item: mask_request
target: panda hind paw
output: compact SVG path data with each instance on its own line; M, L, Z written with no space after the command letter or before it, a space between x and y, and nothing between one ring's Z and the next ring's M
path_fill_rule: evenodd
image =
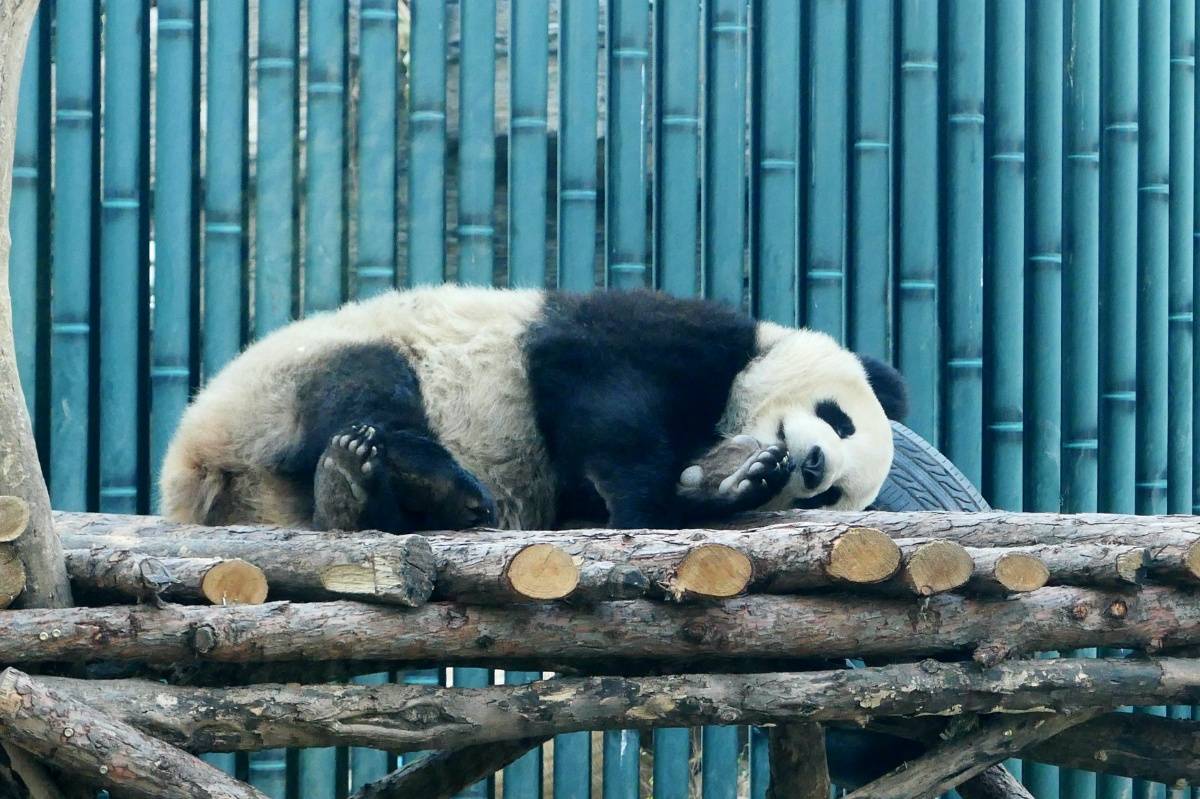
M780 491L787 482L794 468L794 463L786 449L778 445L764 445L751 436L741 435L721 442L684 470L679 477L679 492L681 496L728 504L741 509L749 509L763 504Z
M320 529L360 529L368 505L384 471L383 448L380 434L373 426L356 424L343 429L331 438L318 463L314 481L315 521Z

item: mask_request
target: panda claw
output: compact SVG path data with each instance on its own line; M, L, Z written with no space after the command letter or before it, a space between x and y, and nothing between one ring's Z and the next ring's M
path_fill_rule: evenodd
M369 477L373 471L373 464L369 461L367 461L362 464L361 470L364 475Z

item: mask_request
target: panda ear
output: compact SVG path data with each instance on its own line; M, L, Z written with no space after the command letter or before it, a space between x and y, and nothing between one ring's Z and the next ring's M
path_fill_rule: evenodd
M902 421L908 412L908 400L906 384L900 373L893 367L871 356L859 355L859 359L863 364L870 384L888 418L897 421Z

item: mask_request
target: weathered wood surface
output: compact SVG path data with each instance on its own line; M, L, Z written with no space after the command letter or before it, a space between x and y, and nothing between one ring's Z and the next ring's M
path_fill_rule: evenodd
M378 780L363 787L348 799L449 799L468 787L491 775L549 739L535 738L466 747L455 751L437 753L423 758Z
M1078 659L1013 661L986 671L972 664L917 663L861 669L761 675L696 675L635 678L561 678L522 685L470 689L404 685L260 685L237 688L187 688L140 680L83 680L47 677L41 679L61 694L89 701L99 710L188 751L232 751L282 747L363 746L399 751L460 748L468 745L586 730L729 724L759 724L862 720L870 716L1002 712L1011 714L1083 707L1097 702L1144 705L1200 702L1200 662L1168 658L1148 661Z
M77 590L115 594L144 601L152 601L155 597L177 601L199 601L214 604L260 604L265 601L268 591L267 579L261 569L240 559L206 558L157 558L140 553L103 548L65 551L68 571Z
M28 36L38 5L37 0L10 0L0 4L0 439L4 448L4 457L0 459L0 495L17 497L27 504L30 516L24 533L15 539L16 552L25 566L27 585L16 604L23 607L68 607L73 603L61 548L54 531L48 494L41 470L28 412L17 369L13 336L11 298L8 287L11 238L8 231L19 85Z
M962 799L1037 799L1001 764L995 764L959 785L956 790Z
M16 744L51 764L124 796L152 799L265 799L265 795L196 758L126 724L112 719L72 697L63 695L10 667L0 674L0 738Z
M635 600L575 607L558 604L530 604L500 608L435 602L414 610L350 602L288 603L225 607L171 606L165 609L120 607L9 611L0 630L0 662L17 663L41 660L143 660L153 662L201 660L233 662L364 659L494 664L523 659L554 669L565 666L614 668L624 658L676 663L705 659L827 659L847 657L914 657L975 650L979 641L1003 641L1007 654L1099 646L1159 649L1200 643L1200 604L1185 592L1154 586L1125 597L1082 588L1056 587L1003 599L974 599L946 593L916 602L848 596L747 596L708 605L681 605ZM1119 617L1109 610L1117 602L1124 608Z
M217 529L194 525L167 525L152 517L55 513L55 523L64 546L71 550L110 549L132 551L161 558L239 558L262 569L275 598L310 600L351 598L412 607L423 603L431 596L435 571L433 552L424 536L375 534L370 536L261 527L233 527Z
M830 792L830 777L827 763L824 730L818 722L801 722L774 726L768 730L769 764L769 781L766 799L828 799Z
M834 528L867 527L878 529L896 538L949 539L969 547L992 547L1091 544L1139 546L1148 549L1147 574L1152 577L1195 583L1200 577L1200 518L1193 516L1140 516L1109 514L1073 514L933 511L917 512L881 512L780 511L751 513L713 526L731 529L759 528L800 530L830 526Z
M746 587L752 592L785 593L855 583L876 583L891 577L901 565L898 546L876 531L852 527L811 526L761 531L695 530L665 531L589 529L554 531L474 531L430 534L427 539L437 556L437 584L433 598L469 600L487 599L486 580L496 582L516 554L529 545L550 544L569 554L585 573L590 565L612 563L636 569L660 595L677 584L679 568L694 550L709 545L725 546L748 557L751 571ZM166 523L159 518L58 512L54 519L60 534L71 549L96 545L121 547L159 556L191 555L241 557L263 567L273 587L279 582L276 574L247 550L246 539L260 542L262 549L282 544L292 547L325 537L366 548L397 537L375 532L333 534L245 526L214 528Z
M846 799L932 799L1004 760L1016 756L1029 747L1099 715L1103 710L1088 707L1069 714L1038 714L1022 717L995 716L982 722L979 728L933 746L927 753L847 795Z

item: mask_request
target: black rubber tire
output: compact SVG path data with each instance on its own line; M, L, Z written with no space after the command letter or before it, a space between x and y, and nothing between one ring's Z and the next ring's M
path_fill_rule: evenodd
M892 422L895 453L891 470L872 507L876 510L891 511L950 510L967 511L986 511L991 509L978 490L944 455L912 430L897 422Z

